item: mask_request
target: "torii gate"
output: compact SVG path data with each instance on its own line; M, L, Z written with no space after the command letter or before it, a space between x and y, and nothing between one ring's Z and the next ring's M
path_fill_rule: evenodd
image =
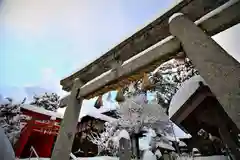
M59 134L52 155L52 160L67 160L71 151L72 144L80 110L83 99L88 99L102 94L128 84L132 81L142 78L143 73L150 72L162 63L170 59L183 49L208 84L213 92L228 114L240 129L240 118L238 115L240 112L240 107L238 107L240 103L240 64L234 59L220 46L210 37L231 27L240 22L240 4L239 0L183 0L178 4L151 23L133 35L84 68L70 76L60 81L65 91L72 93L63 100L68 106L66 110ZM239 152L234 155L240 160Z

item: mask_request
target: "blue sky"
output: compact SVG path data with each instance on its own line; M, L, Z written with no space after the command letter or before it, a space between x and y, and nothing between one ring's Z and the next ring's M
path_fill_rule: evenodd
M31 87L42 87L62 94L59 83L60 79L81 68L101 55L151 21L172 6L178 2L175 0L118 0L104 0L100 1L92 0L32 0L3 0L0 7L0 91L5 91L12 87L20 88ZM227 33L224 38L216 35L216 39L234 54L239 50L232 44L239 39L235 32L231 33ZM232 43L225 43L234 40Z
M46 87L55 91L59 92L59 83L60 79L68 75L92 61L129 36L158 16L172 5L176 4L175 0L162 1L156 0L144 1L146 0L134 0L130 1L126 0L104 0L100 1L90 0L72 0L68 1L64 0L3 0L0 7L0 88L35 86Z

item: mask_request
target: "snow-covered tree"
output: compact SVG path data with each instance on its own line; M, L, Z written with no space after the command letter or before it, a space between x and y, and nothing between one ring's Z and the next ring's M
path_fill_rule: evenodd
M33 102L29 103L32 105L35 105L39 107L45 108L46 110L55 111L59 108L60 100L60 96L59 96L55 93L45 93L45 94L38 96L34 96L33 98Z
M12 98L6 98L5 100L4 98L4 103L0 103L0 127L3 128L12 145L14 145L19 137L20 136L21 128L20 124L21 120L25 118L21 113L20 110L20 106L23 105L26 99L25 99L20 103L14 103Z
M154 124L157 124L161 122L161 121L168 122L169 120L167 115L165 114L163 109L159 104L155 103L144 103L145 101L145 95L141 94L140 95L133 97L135 98L130 98L121 104L119 106L116 111L119 117L117 121L120 128L126 129L130 134L133 133L139 133L143 127L153 127L158 126Z
M154 101L147 104L146 99L144 94L140 94L131 98L127 98L126 101L117 106L116 112L118 116L117 120L111 123L107 122L105 125L105 129L103 133L91 133L88 137L88 139L98 146L100 154L104 152L109 155L117 155L118 152L119 132L124 129L128 132L135 141L138 142L138 139L142 136L146 136L142 133L145 133L152 129L154 133L156 132L158 136L162 137L167 135L173 137L174 133L170 122L162 107ZM152 137L146 137L149 138L149 143L157 136ZM152 147L156 149L156 146Z
M94 132L90 133L87 137L90 141L98 146L98 154L107 155L109 155L116 156L118 152L119 142L119 140L118 135L120 131L117 126L113 121L111 124L109 122L105 122L104 126L104 130L102 133Z
M192 77L193 76L198 74L198 72L194 67L190 60L187 58L183 58L185 59L172 59L166 62L161 65L154 71L149 75L150 82L152 83L154 87L152 87L151 91L156 92L158 100L158 103L162 105L163 107L168 108L169 105L173 95L175 94L177 90L181 85L184 81Z
M190 60L190 59L181 56L181 58L172 59L162 64L158 67L152 72L147 74L151 85L152 86L147 89L151 92L155 93L157 97L158 103L163 107L167 109L168 108L173 95L174 95L183 82L193 76L198 74L198 72L194 67ZM131 84L125 88L124 87L124 92L125 96L129 97L134 96L142 92L142 83L143 79L140 80Z
M189 59L182 56L176 58L178 59L173 59L166 62L159 66L156 70L152 72L147 74L147 78L151 87L144 88L144 83L146 83L146 77L138 81L134 82L122 89L125 97L125 101L120 103L116 110L116 112L119 118L114 124L110 124L111 132L106 128L105 132L100 134L99 136L91 135L91 139L95 141L95 144L104 145L105 149L109 150L109 143L109 138L111 142L112 140L111 136L115 137L114 136L115 132L125 128L131 135L137 135L137 140L141 136L144 131L146 132L146 128L154 130L156 133L156 137L151 137L151 141L156 143L151 144L155 149L161 143L172 147L171 141L177 140L174 133L172 124L168 117L165 113L167 111L163 108L167 109L173 96L181 85L181 83L195 75L198 74L197 70L195 69ZM147 102L147 90L155 94L155 99L151 102Z

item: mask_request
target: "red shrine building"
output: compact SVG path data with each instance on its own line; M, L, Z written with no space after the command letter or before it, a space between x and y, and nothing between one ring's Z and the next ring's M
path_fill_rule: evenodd
M59 122L61 121L62 117L62 115L55 113L57 112L48 111L42 108L37 107L30 105L25 105L21 107L21 109L22 114L26 117L26 120L21 122L21 132L20 137L18 141L14 146L15 152L16 157L27 158L30 156L30 149L32 146L36 150L38 155L41 157L50 157L52 150L53 145L57 135L60 128Z
M61 113L45 110L44 108L40 108L32 105L22 105L21 110L22 114L26 117L24 121L21 122L21 133L18 141L14 147L16 157L21 158L26 158L30 157L31 153L31 148L33 147L37 153L39 157L50 157L60 128L60 123L63 117ZM84 117L79 118L79 122L76 129L76 133L74 142L73 147L73 153L81 147L83 139L78 136L83 134L81 133L88 131L89 129L96 128L102 129L104 122L113 120L115 119L108 115L109 111L103 108L99 108L90 113L84 114ZM87 156L89 151L90 154L93 151L90 151L92 144L88 143L85 143L85 148L90 148L86 152L80 156Z

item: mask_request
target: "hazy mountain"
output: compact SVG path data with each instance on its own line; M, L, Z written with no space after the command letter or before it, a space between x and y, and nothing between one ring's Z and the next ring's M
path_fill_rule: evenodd
M16 101L22 101L25 97L27 98L27 102L31 101L33 96L36 95L40 95L45 93L46 92L50 92L52 91L36 86L26 87L20 88L22 87L6 86L0 86L0 95L3 97L8 97L12 98Z

